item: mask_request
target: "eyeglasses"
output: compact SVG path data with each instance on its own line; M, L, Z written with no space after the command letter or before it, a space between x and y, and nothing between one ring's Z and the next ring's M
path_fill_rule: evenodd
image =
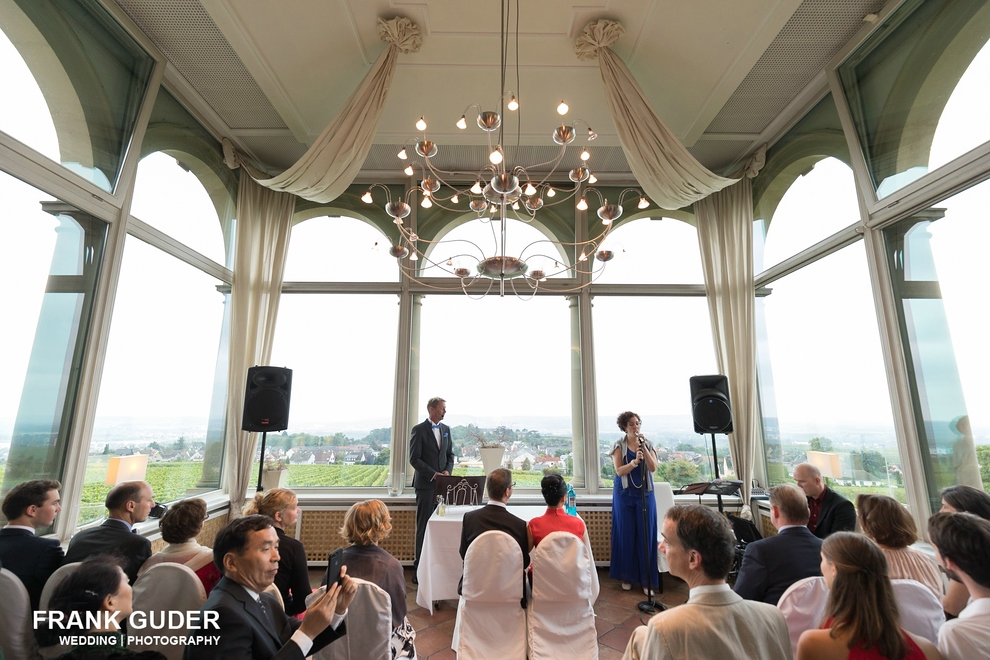
M510 487L514 487L513 488L516 486L516 482L514 481L512 482Z

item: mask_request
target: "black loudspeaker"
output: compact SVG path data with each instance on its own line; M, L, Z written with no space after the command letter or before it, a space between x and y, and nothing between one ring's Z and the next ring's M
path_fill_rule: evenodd
M710 375L690 377L690 386L692 402L692 413L696 432L701 434L714 433L731 433L733 429L731 408L727 378L723 375Z
M292 370L284 367L262 366L254 366L248 370L242 422L242 430L254 432L273 431L280 431L288 428L289 409L291 388Z

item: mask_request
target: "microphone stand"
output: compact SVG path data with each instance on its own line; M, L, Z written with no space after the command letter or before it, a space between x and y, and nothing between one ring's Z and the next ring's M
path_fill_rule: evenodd
M654 600L654 592L652 582L652 575L655 571L662 591L662 576L660 576L657 564L650 565L650 539L648 535L649 527L647 513L647 478L646 451L644 439L640 436L639 445L645 455L640 465L641 471L642 515L644 546L644 561L646 565L647 589L647 600L638 603L638 609L644 613L651 614L667 609L664 605Z

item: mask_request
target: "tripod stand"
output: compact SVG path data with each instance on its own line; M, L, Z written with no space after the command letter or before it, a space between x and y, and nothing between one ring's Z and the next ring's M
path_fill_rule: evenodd
M647 600L638 603L637 607L641 612L650 614L665 610L666 606L654 600L653 575L657 576L659 591L663 593L662 577L659 573L659 568L656 562L650 562L651 553L650 548L651 539L648 534L649 528L647 513L647 484L648 474L645 458L640 464L642 504L642 525L644 544L644 553L643 557L646 564L645 571L647 577ZM641 440L641 447L645 444ZM644 448L644 452L648 450Z

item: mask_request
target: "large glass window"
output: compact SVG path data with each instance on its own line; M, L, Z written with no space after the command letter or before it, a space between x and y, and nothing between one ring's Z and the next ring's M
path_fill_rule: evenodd
M322 216L293 225L283 281L327 281L350 282L397 281L399 272L395 258L389 254L390 242L377 228L354 218Z
M865 251L859 241L770 284L756 300L760 386L769 484L774 485L790 480L795 465L809 460L822 466L831 487L851 499L860 492L881 492L905 501L902 473L904 467L897 447Z
M700 284L704 282L696 228L682 221L669 218L636 219L620 225L609 234L602 247L615 253L614 258L606 264L605 269L597 279L598 283Z
M0 309L6 310L0 329L0 344L5 348L5 377L0 380L0 459L4 463L3 490L28 479L61 478L96 284L102 263L107 225L0 171L0 229L4 237L4 258L0 260Z
M936 509L939 490L954 483L990 487L990 419L979 404L990 396L986 375L990 366L990 354L982 331L988 297L982 285L983 250L990 238L990 229L985 221L987 206L990 202L990 183L985 182L909 217L884 231L890 270L898 307L898 318L903 339L913 395L915 422L921 444L930 496Z

